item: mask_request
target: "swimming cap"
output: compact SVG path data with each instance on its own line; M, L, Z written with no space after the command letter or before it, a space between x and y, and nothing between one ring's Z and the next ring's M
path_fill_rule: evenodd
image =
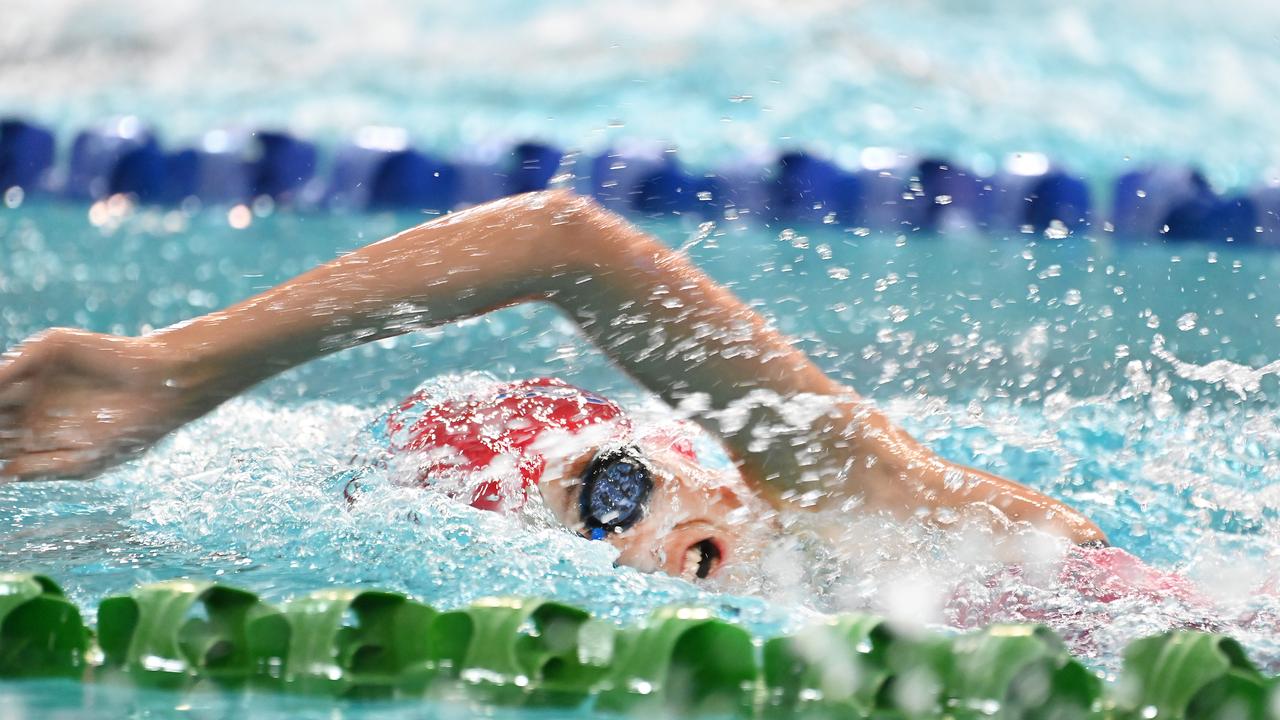
M413 394L387 416L386 425L393 453L413 453L420 461L415 482L423 486L436 485L442 477L461 482L456 488L446 489L478 509L502 511L513 510L523 505L528 487L538 484L546 467L542 443L556 441L549 433L577 435L595 426L615 439L630 434L631 425L620 406L596 394L551 378L536 379L493 385L471 395L439 402L424 391Z

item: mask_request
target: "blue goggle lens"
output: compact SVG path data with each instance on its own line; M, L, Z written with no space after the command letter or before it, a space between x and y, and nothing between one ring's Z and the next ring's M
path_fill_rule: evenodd
M638 457L638 451L629 449L601 453L591 463L584 476L580 502L580 516L590 531L590 538L599 539L606 532L623 530L633 525L643 516L645 503L652 489L653 484L650 470Z

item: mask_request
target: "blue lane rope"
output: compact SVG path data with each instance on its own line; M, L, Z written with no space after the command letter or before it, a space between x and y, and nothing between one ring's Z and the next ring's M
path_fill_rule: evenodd
M232 205L268 196L278 205L334 211L419 210L437 214L508 195L548 188L559 175L576 191L590 195L610 209L636 216L683 215L705 220L751 216L766 224L823 223L840 227L902 232L1045 233L1052 237L1088 230L1133 238L1227 240L1242 244L1280 244L1280 187L1266 186L1232 196L1218 195L1195 168L1156 164L1122 175L1111 183L1113 202L1108 211L1098 207L1085 180L1035 152L1014 156L1003 170L984 176L949 160L870 149L855 168L807 152L788 150L767 161L745 161L709 171L693 171L681 164L674 151L617 149L582 157L544 143L526 142L447 159L413 147L405 129L366 127L326 158L313 143L279 131L211 131L193 146L167 150L146 124L131 116L108 120L78 133L60 164L53 132L21 119L0 119L0 194L21 187L23 194L44 194L88 202L123 193L145 204L177 205L193 197L205 204Z

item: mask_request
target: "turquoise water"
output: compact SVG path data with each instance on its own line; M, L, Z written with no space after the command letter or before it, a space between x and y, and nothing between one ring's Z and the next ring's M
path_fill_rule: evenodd
M1242 639L1259 661L1277 667L1280 645L1273 632L1235 625L1233 619L1264 602L1249 592L1273 571L1280 547L1275 376L1264 365L1280 349L1278 256L1271 252L1204 245L1154 246L1104 239L960 238L865 236L818 227L797 234L725 223L689 249L701 266L767 312L828 370L868 395L942 455L1024 481L1074 504L1096 519L1116 544L1161 567L1188 572L1219 604L1207 620ZM0 531L0 566L38 569L59 578L82 608L141 582L179 576L216 577L278 601L323 585L361 583L401 590L446 609L492 594L550 595L626 623L672 601L704 604L762 634L776 633L821 612L863 608L938 627L964 625L945 600L956 588L986 596L995 560L952 538L874 522L851 524L832 548L793 547L781 540L733 586L701 586L613 567L610 551L544 523L479 512L433 494L386 485L350 509L341 499L342 476L362 450L361 427L425 379L481 370L501 378L552 374L609 393L643 413L655 404L550 309L527 305L455 326L354 349L284 374L170 437L151 453L91 482L0 486L0 506L10 520ZM133 334L224 305L418 219L410 215L357 217L278 214L232 230L222 212L137 211L94 227L82 206L30 203L0 213L2 336L7 346L41 327L66 324ZM1101 669L1115 668L1127 639L1206 619L1196 607L1088 604L1059 586L1017 583L1018 590L1043 607L1069 608L1050 621ZM699 235L695 226L665 221L646 226L671 245L687 245ZM28 701L81 706L81 699L45 698L37 685L15 685ZM896 612L903 586L936 601ZM261 713L289 715L274 699L259 699ZM343 716L381 711L353 704ZM994 618L1027 619L1011 607Z
M132 0L86 10L73 3L33 2L0 29L0 113L22 112L67 132L108 113L139 112L176 144L217 125L282 125L330 141L366 122L406 125L422 145L456 152L481 140L532 135L587 150L627 137L672 142L693 162L715 163L765 148L806 145L839 155L871 144L942 153L980 165L1013 150L1043 150L1097 181L1149 159L1197 162L1221 189L1273 179L1280 155L1273 128L1280 78L1276 6L1257 1L1228 14L1196 3L999 3L749 2L728 16L711 3L491 3L421 8L405 1L279 6L237 2L177 7ZM1280 636L1234 620L1265 602L1250 592L1280 561L1279 367L1280 253L1227 246L1145 244L1111 236L1067 238L862 235L825 228L766 228L727 222L690 247L696 262L772 316L822 366L871 398L942 455L1015 478L1069 501L1096 519L1116 543L1155 565L1188 573L1216 607L1090 605L1051 583L1014 582L1011 589L1034 605L1059 609L1052 622L1096 668L1112 671L1127 640L1191 622L1239 636L1257 661L1280 669ZM699 585L614 567L607 551L538 521L487 515L428 494L385 487L351 509L341 501L340 477L361 449L360 428L422 382L480 370L501 378L556 375L652 413L655 404L549 308L519 307L467 323L356 348L284 374L174 435L146 456L88 483L0 486L0 568L40 569L58 578L81 608L142 582L184 575L219 578L278 600L327 584L364 583L404 591L445 609L498 593L547 594L625 623L669 602L701 603L766 635L822 612L863 608L943 628L963 624L946 599L955 588L988 598L994 559L956 539L876 522L850 523L836 542L793 545L781 540L732 587ZM420 216L271 214L235 231L223 211L128 210L90 220L87 208L32 199L0 210L0 347L56 324L135 334L227 305L348 250L425 219ZM281 717L473 717L473 709L419 704L367 705L280 697L194 698L56 683L5 683L0 703L18 717L183 715ZM645 225L672 246L689 244L698 228L675 221Z

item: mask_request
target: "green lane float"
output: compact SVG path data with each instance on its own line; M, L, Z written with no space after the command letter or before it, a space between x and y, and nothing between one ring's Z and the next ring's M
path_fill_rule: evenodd
M525 599L485 599L464 610L440 614L433 625L431 635L434 645L430 661L409 674L401 684L402 691L447 698L459 692L495 703L562 706L582 703L609 669L614 631L612 626L591 619L586 611L555 602Z
M35 574L0 574L0 679L59 677L180 690L203 688L319 694L337 697L428 699L490 705L579 708L622 716L682 714L772 718L816 718L1058 720L1280 720L1280 682L1261 673L1234 639L1209 633L1178 630L1129 644L1119 676L1109 683L1071 656L1061 638L1041 625L998 625L954 636L901 634L879 617L851 614L814 622L786 636L762 639L702 608L661 608L639 626L620 628L569 605L541 599L485 599L463 609L442 612L397 593L363 589L325 589L273 606L244 590L210 582L180 580L144 585L99 603L96 634L84 625L81 614L52 579Z
M1089 716L1101 693L1101 680L1071 657L1061 639L1046 627L1033 625L994 625L983 630L958 637L952 645L949 667L944 686L947 705L962 715L990 715L990 708L999 708L1007 716L1048 720L1052 718L1083 718Z
M253 668L248 639L247 626L250 615L262 607L255 595L242 590L208 582L176 580L137 587L127 596L108 597L99 605L97 641L103 655L101 670L106 677L123 672L141 684L177 688L203 680L218 684L235 685L247 680Z
M347 589L322 590L285 603L281 610L259 609L251 625L251 653L259 672L257 682L296 692L367 696L388 696L406 669L427 659L433 643L431 625L438 612L397 593Z
M1124 659L1124 671L1115 694L1118 715L1125 718L1178 717L1234 718L1238 720L1261 720L1280 717L1280 692L1275 678L1268 681L1247 658L1242 647L1231 638L1203 632L1178 631L1135 641L1127 647Z
M729 713L751 711L758 673L752 638L744 629L715 618L708 610L689 608L668 608L656 611L644 627L619 633L615 644L613 670L598 694L597 709L631 713L642 711L684 708L701 713Z
M79 610L64 597L61 589L53 580L41 575L0 573L0 677L66 676L75 678L83 672L90 636L82 622Z
M851 615L809 625L793 635L771 639L765 642L763 650L763 678L768 690L765 707L768 717L794 717L797 713L821 716L841 709L851 716L867 715L875 710L892 674L889 667L889 649L895 639L886 622L879 618L862 615Z

